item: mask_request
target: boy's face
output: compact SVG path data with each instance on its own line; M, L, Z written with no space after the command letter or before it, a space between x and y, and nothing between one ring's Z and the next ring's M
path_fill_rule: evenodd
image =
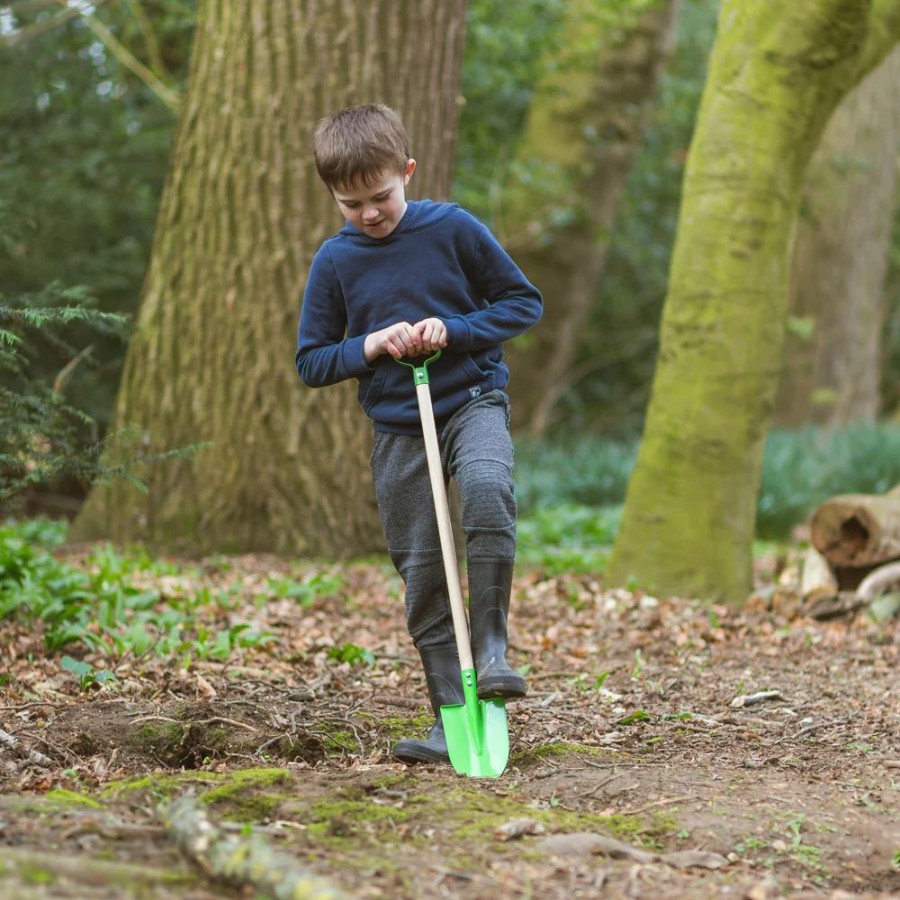
M416 160L410 159L404 172L400 173L393 169L385 169L368 185L360 183L334 189L333 195L343 215L349 223L372 238L383 239L394 231L406 210L405 189L416 167Z

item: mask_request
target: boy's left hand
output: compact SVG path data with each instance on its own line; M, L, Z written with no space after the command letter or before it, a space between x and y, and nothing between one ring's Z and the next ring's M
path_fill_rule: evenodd
M441 319L433 317L421 321L413 325L413 333L420 343L423 353L430 353L445 348L447 344L447 327Z

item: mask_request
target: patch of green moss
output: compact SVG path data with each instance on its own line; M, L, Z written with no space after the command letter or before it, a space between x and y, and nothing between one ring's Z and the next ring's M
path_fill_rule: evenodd
M243 822L258 822L269 818L285 798L281 795L263 789L291 782L291 775L284 769L252 769L238 771L230 774L226 782L206 792L199 798L202 803L216 807L224 819Z
M605 828L615 836L623 840L639 844L652 849L662 849L662 838L675 832L679 829L678 821L672 816L664 813L655 813L650 817L649 822L636 815L612 815L602 818Z
M153 745L161 743L168 744L174 743L179 741L183 738L185 726L179 723L165 723L161 725L142 724L138 731L138 737L141 742Z
M477 788L463 785L454 787L437 798L433 793L426 796L411 796L406 799L406 808L418 808L418 814L447 823L459 819L454 832L461 842L468 840L483 840L492 834L498 826L512 819L527 818L540 823L549 831L572 832L596 832L609 834L623 840L648 846L659 846L661 838L678 830L678 824L674 817L660 812L648 818L637 815L607 815L554 808L536 808L532 802L524 798L504 797L486 793Z
M161 799L168 798L190 786L198 784L221 783L229 776L202 770L190 770L190 771L132 777L112 782L99 793L103 797L117 798L125 793L146 791Z
M408 778L407 774L395 774L391 773L373 779L370 786L370 790L388 789L407 782Z
M323 743L326 753L336 753L353 752L358 751L359 747L357 743L355 735L351 730L336 728L326 732L323 739Z
M434 714L429 713L405 717L401 716L378 717L370 716L370 720L375 721L381 733L392 743L403 738L426 734L434 721Z
M86 806L92 808L99 809L103 808L101 803L84 794L69 790L63 789L55 789L45 793L45 800L50 804L57 806Z
M51 884L56 881L56 877L51 871L34 866L23 866L19 871L19 875L25 883L34 886L46 885Z
M332 799L319 801L313 805L307 832L317 840L328 840L339 845L347 842L350 847L358 846L359 835L368 835L374 837L384 830L392 831L396 825L409 819L411 815L407 810L375 803L371 800L355 799Z

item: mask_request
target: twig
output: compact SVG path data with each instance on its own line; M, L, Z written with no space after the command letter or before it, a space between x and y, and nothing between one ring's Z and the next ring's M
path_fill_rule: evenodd
M786 735L773 741L771 745L775 745L792 738L796 740L822 729L846 724L850 721L848 716L843 718L821 723L814 723L803 728L794 735Z
M263 743L254 751L254 755L259 755L268 747L279 742L286 737L292 736L287 734L279 734Z
M56 393L61 394L74 371L83 359L87 358L94 351L94 345L89 345L84 348L61 369L55 378L52 389Z
M600 791L610 783L619 777L619 773L614 773L599 783L590 791L584 796L588 797L597 798L597 793Z
M76 759L79 763L84 764L84 759L77 754L65 747L57 745L49 740L44 736L27 732L23 732L24 735L32 739L41 743L47 747L57 752L63 759Z
M39 19L33 24L22 28L18 28L7 34L0 36L0 49L10 48L29 41L51 31L81 15L82 11L76 6L71 6L56 15ZM46 7L56 5L53 3L35 4L35 6ZM95 0L94 7L98 6L106 0ZM21 5L20 10L25 11Z
M729 705L733 708L742 708L772 699L784 699L780 690L768 690L766 691L761 691L748 695L744 695L736 696Z
M54 764L52 759L37 751L28 749L25 753L27 759L31 762L44 768L51 768ZM0 742L17 752L22 753L18 739L3 730L0 730Z
M224 717L213 717L208 719L202 720L191 724L206 725L217 723L227 724L257 733L258 729L255 727L239 721Z
M181 722L176 719L170 717L159 715L145 715L132 719L132 724L149 721L162 721L175 724L186 724Z
M27 703L15 705L0 706L0 711L13 711L17 712L36 707L52 707L56 708L67 707L73 704L67 701L60 702L44 701L33 701Z
M618 814L621 815L636 815L650 810L662 806L670 805L676 803L698 800L700 798L693 796L683 796L659 800L630 810L626 810Z

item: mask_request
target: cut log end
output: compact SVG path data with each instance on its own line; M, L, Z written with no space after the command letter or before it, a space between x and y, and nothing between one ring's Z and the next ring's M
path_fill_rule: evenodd
M871 495L845 495L832 498L819 506L813 514L810 524L811 540L816 549L835 567L860 567L873 566L900 557L900 498Z

